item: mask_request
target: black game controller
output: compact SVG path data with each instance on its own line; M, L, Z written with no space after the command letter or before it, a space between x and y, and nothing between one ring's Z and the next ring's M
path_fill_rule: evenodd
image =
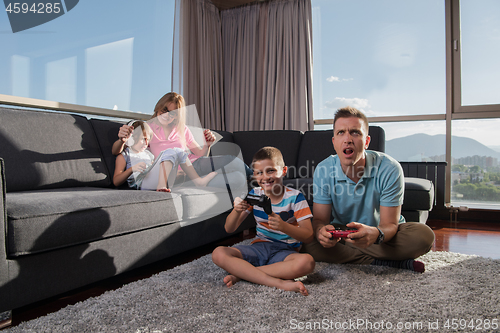
M268 215L272 214L271 200L267 196L263 194L259 196L257 195L248 194L246 198L244 200L250 205L254 206L256 205L262 207L265 213Z

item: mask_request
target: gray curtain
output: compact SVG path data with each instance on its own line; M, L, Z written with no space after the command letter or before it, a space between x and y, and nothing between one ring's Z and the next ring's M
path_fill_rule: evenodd
M313 129L312 98L312 59L311 0L278 0L250 5L220 12L207 0L177 0L176 7L179 11L175 18L183 24L176 23L174 48L173 87L185 97L188 104L196 103L202 126L214 129L221 129L231 131L273 129L291 129L303 131Z
M187 105L195 105L199 115L201 124L204 128L217 129L224 129L224 105L222 80L223 80L221 25L220 13L217 7L207 0L177 0L174 30L173 63L172 68L172 90L179 93L185 98Z
M226 128L230 131L268 129L294 129L303 131L313 129L312 98L312 55L311 4L310 0L277 0L222 12L222 27L224 62L224 88Z

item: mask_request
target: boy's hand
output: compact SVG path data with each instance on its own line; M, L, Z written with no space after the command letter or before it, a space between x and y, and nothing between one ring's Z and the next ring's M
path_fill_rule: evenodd
M147 167L146 163L144 162L140 162L132 166L132 170L133 172L138 171L142 173Z
M131 136L134 128L132 127L134 126L122 125L119 130L118 135L119 138L124 144Z
M236 197L234 201L234 208L233 208L236 212L241 213L247 210L249 206L249 204L241 198L240 197Z
M282 220L280 216L273 212L271 215L268 215L268 223L271 228L279 231L283 231L283 225L287 223L286 222Z

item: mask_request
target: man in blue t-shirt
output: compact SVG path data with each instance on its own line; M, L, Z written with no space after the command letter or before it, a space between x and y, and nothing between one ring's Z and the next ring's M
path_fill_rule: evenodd
M404 178L401 166L395 159L383 153L367 150L370 141L368 120L363 113L351 106L336 111L332 141L337 155L332 155L319 163L314 173L313 226L316 241L304 246L304 250L312 255L316 261L339 263L371 264L410 269L421 273L426 269L423 263L414 259L430 251L434 240L434 233L426 224L406 222L401 214L404 192ZM357 229L345 238L332 237L331 231L337 227Z

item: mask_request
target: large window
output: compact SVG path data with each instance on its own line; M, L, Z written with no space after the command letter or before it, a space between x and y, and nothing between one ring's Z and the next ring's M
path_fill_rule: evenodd
M331 126L321 124L323 119L332 119L335 109L349 104L362 110L386 131L386 151L401 161L447 161L447 201L453 204L481 208L500 209L500 138L496 134L500 125L500 63L497 59L500 49L500 2L493 0L429 0L413 2L392 0L378 1L313 0L314 68L314 116L317 129Z
M442 114L446 113L445 36L445 27L444 2L440 0L408 1L392 0L379 1L367 0L348 1L339 0L313 0L313 25L314 69L314 119L330 119L337 108L348 105L361 109L368 117L432 114Z
M500 205L500 139L497 134L500 123L500 99L500 84L498 80L500 73L500 64L497 59L500 52L500 2L493 0L474 1L470 0L453 0L451 4L454 25L452 30L453 40L452 60L454 68L453 95L454 99L451 132L451 196L450 200L453 205L466 205L470 207L499 209Z
M171 67L175 0L153 0L145 2L131 1L108 0L104 1L81 1L70 11L56 19L34 28L12 34L6 11L0 13L0 84L0 94L112 109L145 113L152 113L156 100L171 89Z
M460 0L460 7L461 57L461 98L461 105L500 104L500 63L498 60L500 53L500 1L496 0Z
M499 119L484 119L480 120L454 120L452 131L453 135L452 144L452 165L451 180L452 184L451 201L455 206L463 205L480 208L498 208L500 201L500 141L497 134L500 123Z

